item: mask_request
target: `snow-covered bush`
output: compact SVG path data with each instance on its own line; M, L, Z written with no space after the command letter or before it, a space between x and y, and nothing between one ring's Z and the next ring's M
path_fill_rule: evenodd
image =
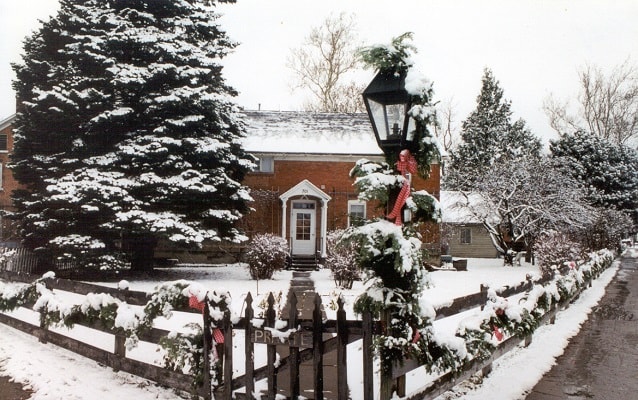
M578 242L574 241L570 236L564 233L553 232L542 236L534 246L535 255L542 271L547 274L551 273L551 267L556 266L560 267L565 263L573 261L577 261L581 259L583 255L583 250Z
M349 241L341 240L345 230L335 230L328 233L327 238L327 256L325 262L327 267L332 271L335 284L339 287L347 289L351 289L354 281L360 279L360 269L356 257L358 251L356 243Z
M250 243L249 248L245 256L245 260L248 264L249 271L252 279L271 279L275 271L282 270L285 266L289 251L287 243L283 238L275 235L266 233L267 234L259 234L255 235Z
M17 252L13 248L12 250L6 249L1 249L0 252L0 270L5 269L6 269L9 262L10 261L14 258Z

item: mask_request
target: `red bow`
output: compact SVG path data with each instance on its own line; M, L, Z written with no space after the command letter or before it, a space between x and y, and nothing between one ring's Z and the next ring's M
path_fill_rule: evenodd
M401 210L410 194L410 186L409 182L404 182L404 183L399 194L392 210L387 217L389 219L394 219L396 225L400 226L402 225ZM401 174L407 179L407 173L415 174L417 171L417 161L408 149L403 149L399 156L399 160L396 165Z
M204 311L205 303L204 301L199 301L197 297L198 296L192 295L189 298L189 307L196 309L202 312Z

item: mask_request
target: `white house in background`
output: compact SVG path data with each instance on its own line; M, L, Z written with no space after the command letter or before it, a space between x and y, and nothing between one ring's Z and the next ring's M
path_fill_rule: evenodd
M483 200L479 194L470 194L466 197L462 192L449 191L441 191L440 201L442 213L441 240L442 254L448 254L456 258L495 258L498 254L482 221L484 216L491 218L489 208L479 206ZM476 215L479 209L481 215ZM469 210L471 206L474 211Z

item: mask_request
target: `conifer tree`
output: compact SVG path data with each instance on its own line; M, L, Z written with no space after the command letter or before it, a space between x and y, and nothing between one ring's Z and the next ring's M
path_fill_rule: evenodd
M531 156L538 157L542 146L541 141L530 132L522 119L512 122L511 102L504 98L502 89L490 70L486 68L482 81L482 88L477 100L477 107L462 124L461 141L457 149L450 154L450 164L444 181L448 189L459 190L472 190L473 183L484 173L488 172L495 163Z
M238 144L245 129L230 98L236 94L224 81L219 62L235 45L217 25L214 1L200 0L61 0L60 12L25 40L23 62L13 66L18 79L13 83L19 100L12 171L26 189L13 194L22 224L24 244L42 254L48 261L71 260L93 268L113 268L130 262L133 269L144 269L150 265L153 247L160 238L188 246L196 246L207 240L240 240L244 237L232 226L247 210L248 190L240 183L253 161Z
M588 192L588 197L591 203L598 207L613 208L626 211L633 219L633 223L638 227L638 152L626 145L615 143L592 134L580 131L570 135L563 135L560 139L550 142L550 150L552 155L559 163L564 172L577 179Z

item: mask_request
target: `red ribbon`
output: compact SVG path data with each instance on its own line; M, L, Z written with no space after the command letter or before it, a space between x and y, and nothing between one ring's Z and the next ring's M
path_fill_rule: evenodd
M492 325L493 333L498 341L502 341L504 336L502 332L500 330L496 325Z
M397 169L406 180L403 184L399 194L392 210L387 216L387 219L394 220L396 225L401 226L402 224L401 210L410 194L410 186L407 175L408 173L415 174L418 166L417 161L408 149L403 149L399 155L399 160L397 163Z
M198 296L192 295L189 298L189 307L199 310L200 312L204 312L205 302L202 301L200 302L197 297Z

